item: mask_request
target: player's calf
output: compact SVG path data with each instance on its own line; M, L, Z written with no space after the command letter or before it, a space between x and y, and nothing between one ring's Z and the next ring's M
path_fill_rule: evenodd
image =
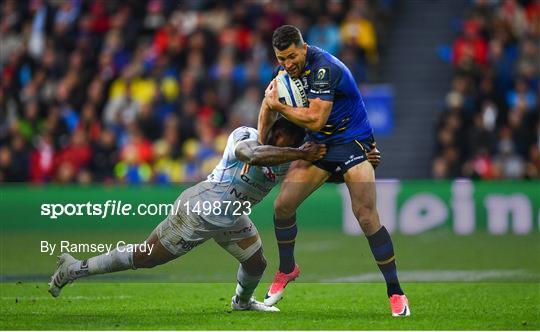
M257 251L248 259L240 264L237 274L237 284L235 296L232 297L231 306L232 310L239 311L251 311L274 312L280 311L277 307L267 306L253 298L253 294L261 279L267 264L265 257L262 253L262 249L259 247ZM241 244L239 241L237 244Z
M237 274L237 281L236 294L237 302L242 305L247 305L251 301L253 294L263 275L266 265L266 260L263 255L260 247L250 258L240 264Z
M242 266L246 272L250 275L260 275L262 276L267 266L267 261L263 254L261 249L259 249L247 260L241 263Z
M279 271L286 274L292 272L295 266L294 250L296 237L298 231L296 221L296 214L289 218L282 218L274 217L274 227L279 253Z

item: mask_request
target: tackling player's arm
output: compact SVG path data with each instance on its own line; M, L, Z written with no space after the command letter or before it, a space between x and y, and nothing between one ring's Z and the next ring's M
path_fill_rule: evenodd
M267 104L269 108L273 111L279 112L289 120L295 124L313 131L317 131L321 130L327 121L332 109L333 102L323 100L319 98L309 99L309 107L293 107L280 103L277 91L276 81L273 80L265 92L265 98L263 102Z
M235 149L235 154L238 159L248 164L256 166L273 166L289 162L300 159L308 161L315 161L321 159L326 152L326 146L308 142L298 148L284 147L278 147L270 145L260 145L256 140L246 140L238 143Z

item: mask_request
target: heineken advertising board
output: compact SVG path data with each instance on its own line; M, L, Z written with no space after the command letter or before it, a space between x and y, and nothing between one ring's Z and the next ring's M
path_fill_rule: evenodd
M382 180L377 182L377 204L380 220L390 232L396 232L404 234L416 234L440 228L451 229L454 233L464 235L471 234L477 231L486 231L492 234L526 234L540 231L540 181L518 181L474 182L467 180L443 181L439 182L431 180L419 181ZM343 223L344 231L348 234L361 234L361 230L352 212L350 198L346 186L342 185L339 190L343 198Z

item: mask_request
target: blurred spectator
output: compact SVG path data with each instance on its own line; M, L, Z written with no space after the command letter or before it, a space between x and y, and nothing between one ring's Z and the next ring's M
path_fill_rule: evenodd
M340 41L339 28L332 22L328 16L323 15L318 18L317 24L311 27L307 35L307 41L309 44L317 46L323 49L336 56L337 56L340 48Z
M0 177L1 181L12 182L22 182L27 181L29 174L29 156L24 139L19 135L13 137L11 144L11 146L7 145L0 147Z
M517 63L517 74L525 78L528 82L530 84L538 83L538 77L540 77L540 43L536 42L536 45L533 39L527 38L529 39L524 40L521 46L520 54Z
M56 150L55 149L53 140L51 135L45 134L46 135L38 136L37 145L30 155L30 177L32 182L42 183L50 181L53 179L54 171L54 162Z
M233 129L239 126L249 126L256 127L257 125L259 110L260 106L260 102L262 98L261 94L257 86L252 86L247 88L242 96L232 105L231 110L231 115L229 121L232 130Z
M356 9L349 12L341 26L340 32L342 43L345 45L357 47L361 50L364 57L371 63L376 63L378 59L376 35L373 24L363 16L360 10Z
M528 158L526 166L526 177L529 178L535 179L540 178L540 144L532 144L529 148Z
M118 152L116 144L116 139L112 130L108 129L103 129L100 133L99 139L93 143L92 148L93 153L91 162L89 166L89 169L94 176L95 181L110 182L114 179L113 169L118 160Z
M494 163L499 170L501 178L513 179L517 179L522 178L525 174L525 163L522 157L515 153L514 147L514 143L512 140L510 131L505 130L501 132L502 136L499 141L498 152L495 156Z
M502 4L497 11L497 15L501 22L507 26L515 39L520 39L524 36L527 31L527 19L525 15L525 12L519 3L515 0L504 0Z
M39 119L39 112L38 105L37 101L30 101L26 103L24 111L24 116L18 122L18 130L21 134L27 141L31 141L34 136L40 133L43 127L43 121Z
M161 130L161 124L154 114L154 109L152 104L146 102L141 108L136 120L138 126L141 130L144 137L149 140L153 141L159 138Z
M71 138L71 142L64 148L59 151L55 158L55 167L57 170L57 175L61 178L63 182L69 182L74 180L78 173L83 167L87 167L90 162L92 156L92 152L88 140L87 135L83 129L76 129Z
M473 127L470 129L468 149L472 155L475 155L481 151L489 151L490 153L494 151L494 147L493 145L496 140L496 136L493 130L494 123L489 114L485 114L489 111L489 107L484 114L480 113L476 115L475 114Z
M120 152L120 156L121 160L129 159L130 161L139 162L149 162L153 159L152 152L152 146L149 140L144 137L140 129L134 124L130 126L128 140L122 148Z
M521 101L527 109L532 110L536 108L537 104L536 95L534 90L530 89L526 81L518 78L515 82L515 85L513 90L508 91L507 96L507 103L510 108L515 108Z
M488 54L488 50L486 41L480 34L480 27L476 21L469 21L465 23L463 36L459 37L454 43L453 48L452 60L455 65L463 68L475 65L478 66L483 66L487 64Z
M83 106L80 118L75 130L81 130L85 133L88 138L90 142L94 142L99 138L101 129L101 122L97 119L94 105L88 103Z
M531 35L532 36L537 38L540 37L540 0L534 0L530 1L526 8L526 13L528 21L529 27L529 31Z

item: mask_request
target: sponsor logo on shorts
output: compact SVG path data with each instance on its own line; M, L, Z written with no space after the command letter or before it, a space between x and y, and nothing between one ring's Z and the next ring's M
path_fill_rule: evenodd
M177 245L187 252L199 245L202 242L198 241L186 241L186 240L182 238L175 244Z
M231 234L229 235L236 234L247 233L251 232L252 228L253 228L253 224L251 222L250 225L241 229L237 230L231 230L224 233L227 234Z
M347 165L355 161L365 159L365 156L363 155L359 155L357 156L351 155L348 160L344 162L344 165Z

